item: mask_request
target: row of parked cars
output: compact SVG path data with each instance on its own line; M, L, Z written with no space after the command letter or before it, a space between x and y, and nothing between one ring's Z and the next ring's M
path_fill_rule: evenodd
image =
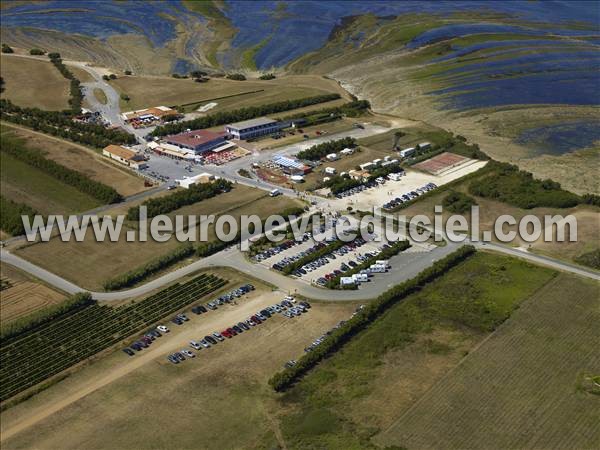
M304 352L308 353L314 350L330 335L336 330L346 323L346 321L342 320L331 329L327 331L312 342L309 346L305 347ZM361 310L366 306L364 305L359 305L351 317L354 317ZM284 367L292 367L287 365ZM295 365L295 361L294 362Z
M437 188L437 184L431 182L415 190L402 195L391 200L383 205L383 209L392 209L404 203L414 199L425 193Z
M198 351L209 348L227 339L230 339L249 330L254 327L259 325L275 314L280 313L289 318L295 317L307 312L312 307L309 303L304 301L296 303L296 300L292 296L287 296L279 303L267 307L244 320L237 323L219 332L216 331L197 340L193 340L189 342L191 349L183 349L167 356L168 361L174 364L178 364L190 358L195 358L196 355L193 350Z
M209 309L213 310L217 309L217 305L221 305L225 303L229 303L235 299L255 289L253 285L248 283L219 297L218 299L209 302L205 305L198 305L191 308L192 312L198 315L208 312ZM165 325L159 325L154 329L150 330L128 347L124 348L123 352L130 356L134 356L136 351L140 351L150 346L155 339L170 331ZM171 322L177 325L181 325L190 320L185 313L180 313L171 319Z
M336 193L335 197L339 199L357 194L369 188L375 187L380 184L376 181L369 181L362 184L346 190Z
M380 254L385 249L391 246L388 244L383 244L375 249L368 252L358 254L355 260L351 260L341 264L339 268L332 271L317 279L315 282L318 286L324 287L328 281L342 275L358 266L360 264ZM368 278L375 272L368 269L363 269L358 273L365 276L358 278L361 282L368 281Z
M293 273L295 276L300 277L321 267L327 264L332 260L334 260L350 252L354 251L366 243L364 239L359 237L337 249L299 268ZM347 267L346 262L341 265ZM357 264L353 264L354 267Z

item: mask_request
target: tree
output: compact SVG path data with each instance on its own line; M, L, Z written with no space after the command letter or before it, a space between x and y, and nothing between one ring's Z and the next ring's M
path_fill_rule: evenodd
M130 97L127 94L123 93L120 96L120 98L124 101L128 102L130 101Z
M13 49L9 46L6 44L2 44L2 48L1 49L2 53L11 54L9 53L14 53Z
M117 77L115 74L110 74L109 77L110 80L114 80L118 78Z
M132 75L132 71L130 70L126 70L124 71L125 75Z
M46 52L43 50L36 48L34 48L30 50L30 55L44 55Z

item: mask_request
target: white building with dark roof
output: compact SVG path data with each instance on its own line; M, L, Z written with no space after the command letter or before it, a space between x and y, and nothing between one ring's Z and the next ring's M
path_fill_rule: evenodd
M262 136L277 132L282 128L282 124L275 120L265 117L261 117L253 119L226 125L225 129L227 133L234 138L243 140Z

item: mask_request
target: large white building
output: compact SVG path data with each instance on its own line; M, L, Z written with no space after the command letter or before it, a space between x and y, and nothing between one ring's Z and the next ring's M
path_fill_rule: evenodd
M244 140L258 137L277 132L282 128L282 124L275 120L264 117L257 118L230 124L226 125L225 129L227 133L234 138Z

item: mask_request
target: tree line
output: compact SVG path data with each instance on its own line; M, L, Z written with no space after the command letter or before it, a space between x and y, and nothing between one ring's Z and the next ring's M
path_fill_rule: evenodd
M169 195L163 197L148 199L141 204L147 207L147 217L151 218L161 214L166 214L187 205L193 204L198 202L215 196L221 193L229 191L232 187L232 182L220 179L210 183L192 185L188 189L176 191ZM127 220L135 221L139 220L139 207L132 207L128 209Z
M262 116L304 107L334 100L341 98L339 94L335 93L310 97L242 108L230 111L224 111L211 114L191 120L167 124L156 127L152 134L154 136L162 136L179 133L189 129L202 129L255 118Z
M72 114L76 115L81 113L81 109L83 97L79 81L63 62L59 53L48 53L51 62L66 79L70 80L70 97L69 102Z
M356 117L362 114L366 110L370 108L370 103L366 100L353 100L342 105L328 108L324 108L303 113L296 114L285 117L279 120L289 121L303 119L310 125L323 122L336 120L343 115L350 117Z
M314 145L297 153L297 158L306 160L317 161L329 154L338 152L346 148L354 148L356 145L356 140L352 137L347 137L340 139L326 142Z
M0 229L13 236L17 236L25 234L25 231L22 220L22 216L25 215L29 217L31 224L33 220L33 217L39 213L30 206L23 203L18 203L0 195Z
M136 144L136 137L122 130L109 129L97 124L73 122L70 112L46 111L35 108L23 108L13 104L10 100L0 98L0 119L25 126L34 130L100 149L112 144Z
M4 137L0 150L25 163L40 170L45 173L64 183L74 187L78 190L104 203L114 203L122 201L123 197L113 188L103 183L93 180L80 172L68 168L52 160L45 158L39 150L27 148L23 142L17 139L8 137Z
M392 306L409 295L419 291L432 281L441 276L457 265L471 256L475 253L475 248L471 246L463 246L418 274L417 276L394 287L382 294L363 308L357 314L331 333L325 340L312 351L303 355L294 366L274 374L269 381L269 385L277 392L285 391L322 360L341 348L357 334L380 316Z

